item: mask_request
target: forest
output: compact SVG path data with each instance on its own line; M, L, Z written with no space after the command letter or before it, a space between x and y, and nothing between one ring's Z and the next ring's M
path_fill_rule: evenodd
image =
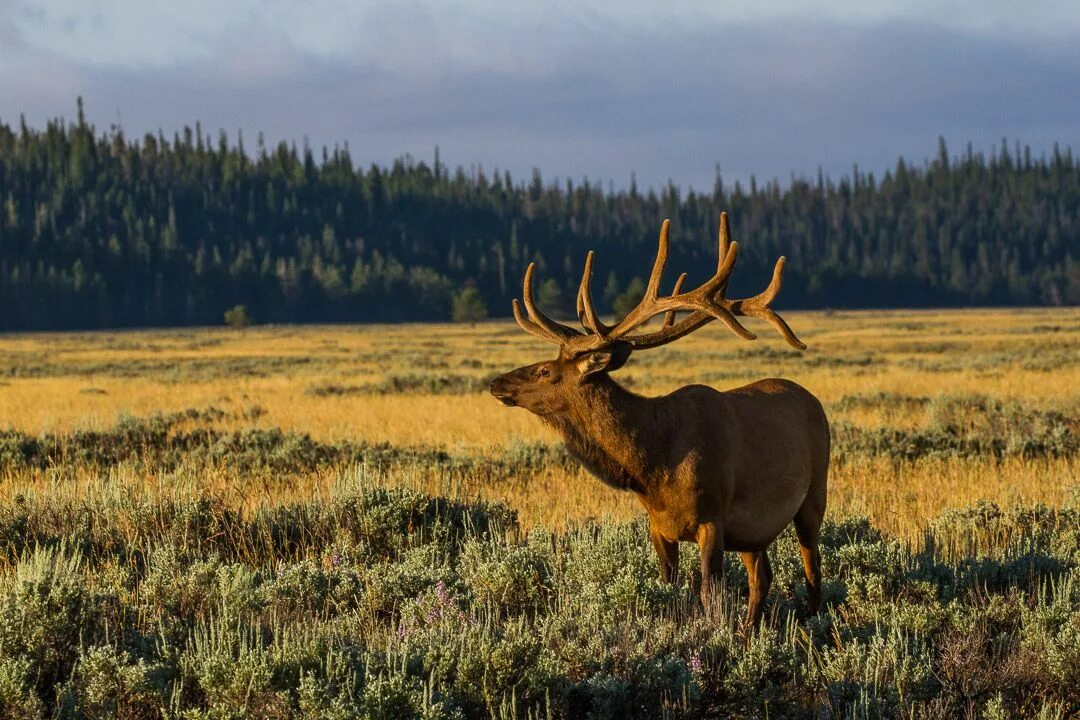
M595 286L601 311L618 309L639 292L651 266L660 221L672 218L671 278L686 268L691 282L704 280L715 264L718 213L727 210L742 251L729 296L756 294L768 281L776 256L788 256L788 269L778 306L786 308L848 308L1070 305L1080 304L1080 160L1065 146L1043 156L1005 140L991 152L951 153L941 138L934 158L919 164L903 160L879 176L854 168L845 176L727 183L719 170L709 190L638 187L633 178L625 189L589 179L550 181L537 170L527 179L475 167L450 169L434 151L431 163L404 156L389 166L357 167L347 146L319 150L284 142L269 148L260 134L252 150L241 136L207 135L199 123L167 137L162 131L131 139L116 125L103 132L86 121L80 99L76 120L55 119L41 130L0 118L0 331L220 324L226 311L242 303L254 321L277 323L409 321L508 315L526 264L536 261L540 303L554 314L570 314L586 251L597 251Z

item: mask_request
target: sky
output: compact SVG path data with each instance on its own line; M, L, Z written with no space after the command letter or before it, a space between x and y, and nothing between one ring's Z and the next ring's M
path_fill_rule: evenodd
M858 167L880 174L902 156L917 163L936 155L940 135L955 155L969 143L986 152L1006 138L1047 153L1055 142L1080 150L1080 2L929 1L715 2L499 2L487 0L403 0L392 2L249 0L0 0L0 121L42 127L50 118L75 116L76 96L83 96L87 117L102 130L119 123L130 137L161 130L168 136L199 119L206 133L242 131L249 150L260 130L271 146L281 140L320 147L347 144L356 164L387 163L407 153L429 162L437 145L444 163L504 170L523 181L538 167L546 178L589 179L625 188L633 173L639 185L711 189L718 163L725 179L813 177L819 169L836 178Z

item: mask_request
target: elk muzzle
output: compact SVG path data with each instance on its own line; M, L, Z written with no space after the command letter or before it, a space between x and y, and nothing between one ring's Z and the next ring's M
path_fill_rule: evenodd
M514 406L517 404L516 399L516 391L515 384L505 375L501 375L492 381L489 389L491 394L504 405L509 406Z

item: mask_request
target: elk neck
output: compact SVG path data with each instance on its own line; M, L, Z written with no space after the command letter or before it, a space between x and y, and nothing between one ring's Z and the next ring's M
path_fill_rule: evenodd
M544 418L561 434L568 449L585 467L602 481L615 488L647 495L654 478L655 458L664 441L656 426L651 400L626 390L604 373L581 385L566 411Z

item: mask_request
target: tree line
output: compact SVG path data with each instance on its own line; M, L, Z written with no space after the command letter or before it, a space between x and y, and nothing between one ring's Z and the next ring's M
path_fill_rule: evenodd
M880 177L854 169L843 177L792 178L789 183L725 182L718 171L711 191L683 191L679 187L611 189L591 180L547 182L537 170L526 180L514 180L509 173L446 167L437 155L430 164L406 156L387 166L356 167L346 146L317 151L289 144L245 146L244 137L206 136L198 124L168 138L161 132L132 139L119 126L100 133L85 120L80 100L75 121L53 120L43 130L0 122L0 330L219 324L225 310L240 304L259 322L445 320L456 306L507 316L527 263L536 261L540 302L554 314L571 314L586 250L597 250L594 291L601 310L610 311L633 301L650 269L661 219L673 219L669 286L683 268L699 283L714 269L719 211L728 210L741 253L728 296L751 295L767 284L776 256L788 256L788 270L778 306L785 308L1080 304L1080 162L1067 147L1036 158L1029 149L1003 143L992 152L951 155L942 140L935 158L918 166L902 159Z

